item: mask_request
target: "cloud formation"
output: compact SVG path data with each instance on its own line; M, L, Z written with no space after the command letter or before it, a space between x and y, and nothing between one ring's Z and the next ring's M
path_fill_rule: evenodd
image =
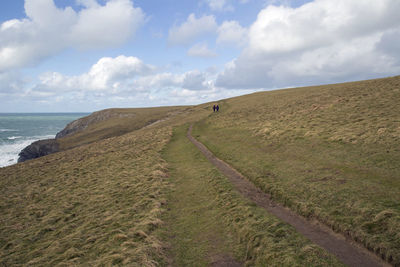
M41 82L33 89L36 91L88 91L107 92L113 94L120 93L126 91L134 91L135 89L132 85L137 78L148 75L155 71L155 67L144 63L139 59L135 57L127 57L122 55L114 58L106 57L102 58L91 67L89 71L78 76L66 76L56 72L45 73L39 77Z
M217 44L231 44L239 47L245 45L248 39L248 33L247 29L243 27L236 21L224 21L218 28L217 32L218 34L217 40Z
M113 0L106 2L103 6L94 0L83 0L77 1L84 7L78 12L69 7L62 9L57 7L53 0L25 0L25 12L28 18L8 20L2 23L0 29L0 72L16 68L30 66L67 48L87 49L113 47L121 44L127 40L138 28L145 21L145 13L139 8L135 8L131 0Z
M211 10L216 11L233 11L234 9L232 5L230 3L229 5L229 0L205 0L206 4L207 3Z
M21 92L24 87L26 83L20 74L20 73L13 71L9 71L11 72L0 72L0 95L12 95L16 93Z
M198 18L192 13L188 17L186 21L180 25L176 25L172 27L169 31L168 42L173 45L188 45L196 41L200 38L206 35L211 33L215 33L217 28L217 24L214 16L210 15L205 15Z
M46 97L60 94L61 93L90 94L95 96L108 97L121 96L119 97L141 94L164 94L172 91L176 92L184 90L187 91L201 91L214 89L213 82L208 72L204 72L197 70L192 70L179 74L175 74L167 72L158 72L154 66L145 63L141 60L135 57L127 57L122 55L114 58L105 57L101 59L91 67L89 71L80 75L74 76L67 76L57 72L50 72L42 74L39 78L39 83L31 89L26 91L27 95L35 96L39 95Z
M395 40L399 40L400 21L397 14L400 9L400 2L396 0L388 0L376 1L340 0L336 1L324 0L316 0L296 8L285 6L269 6L260 11L256 20L249 29L249 43L237 59L227 64L224 70L215 81L217 86L234 89L239 88L266 88L308 84L333 82L367 78L376 75L386 75L400 72L400 65L392 53L397 53L392 45Z
M197 44L196 44L189 49L187 53L188 55L193 57L208 58L212 58L217 56L217 54L213 51L209 49L206 43L199 43Z
M58 106L85 104L98 108L124 105L129 106L185 104L193 104L248 93L256 90L364 79L400 74L400 21L397 14L400 9L400 2L396 0L336 0L319 0L309 1L301 6L291 7L294 2L286 0L268 0L249 27L242 27L249 19L244 19L238 8L234 13L215 13L211 15L188 15L185 20L171 27L161 19L163 25L150 24L157 19L149 19L145 31L140 31L144 38L138 46L127 46L107 52L127 55L111 57L97 53L99 60L78 75L65 75L64 71L73 72L75 65L60 67L51 60L44 67L59 67L58 71L46 72L37 77L37 70L24 69L67 49L80 50L115 47L127 41L147 18L140 8L134 7L132 0L74 0L80 7L57 8L53 0L26 0L25 5L26 18L5 21L0 26L0 95L3 111L14 109L15 103L63 103ZM212 11L225 11L247 0L202 0L201 10L206 3ZM221 67L222 60L235 58L238 52L237 57ZM169 32L167 37L159 34L155 39L156 33ZM85 64L75 61L79 70ZM165 47L165 41L175 48ZM153 64L147 64L141 59L149 60ZM207 72L207 64L214 65ZM173 20L169 13L166 18ZM181 64L170 64L175 61Z
M212 11L220 11L218 12L225 11L234 11L235 9L233 5L231 0L204 0L205 2L209 7ZM239 0L238 2L242 4L244 4L248 2L250 0Z

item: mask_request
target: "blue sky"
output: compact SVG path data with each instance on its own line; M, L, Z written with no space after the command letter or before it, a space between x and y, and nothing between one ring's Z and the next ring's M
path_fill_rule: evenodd
M257 91L308 85L331 83L390 76L400 74L400 19L400 0L316 0L312 1L268 0L238 0L162 1L140 0L2 0L0 6L0 112L88 112L111 107L135 107L196 104Z

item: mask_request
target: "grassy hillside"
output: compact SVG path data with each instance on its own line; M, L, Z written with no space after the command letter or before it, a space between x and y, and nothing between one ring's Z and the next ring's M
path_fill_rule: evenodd
M170 184L167 178L167 164L160 153L171 138L172 125L200 119L206 110L198 107L194 113L192 108L186 108L162 107L164 108L145 109L117 110L119 114L123 113L133 115L113 117L90 126L80 133L61 139L67 145L74 148L44 157L0 169L0 265L9 266L21 265L36 266L64 266L79 265L108 266L113 264L136 266L156 266L165 256L163 252L164 242L153 232L162 225L161 216L167 201L166 196ZM122 134L130 128L131 132Z
M163 154L168 166L172 188L168 194L168 212L164 214L165 227L160 228L161 235L169 244L168 254L171 258L169 262L172 266L242 266L238 263L248 266L341 266L343 265L333 256L312 243L294 230L294 228L271 215L265 210L246 199L237 192L227 178L220 173L216 169L186 137L187 127L177 127Z
M228 162L265 191L271 193L274 199L281 202L307 217L315 217L329 225L335 230L347 234L393 263L400 264L400 181L400 106L397 102L400 98L400 77L334 85L291 89L259 93L221 101L221 111L210 115L194 126L194 134L218 156Z
M189 265L204 266L227 262L261 266L297 265L340 266L340 262L301 236L290 226L282 222L239 195L232 186L196 149L184 136L188 125L194 123L194 135L208 146L216 155L232 165L264 191L271 193L274 199L309 217L314 217L361 242L395 264L400 264L400 151L400 111L397 101L400 97L400 77L379 80L266 92L219 101L221 109L217 114L212 112L212 103L188 107L168 107L141 109L114 109L102 111L84 119L91 121L77 133L58 139L63 151L55 154L0 169L0 265L59 266L103 266L118 265L141 266L182 266Z
M162 242L153 235L154 230L161 225L160 216L165 199L165 189L168 185L166 178L166 164L160 156L160 151L170 138L170 128L144 130L139 133L128 134L119 138L113 138L98 142L94 145L84 146L0 170L0 207L1 213L0 236L0 265L9 266L18 265L41 266L45 265L50 266L92 265L133 264L139 266L153 266L157 258L161 257Z
M167 120L171 117L191 109L188 107L160 107L158 108L147 108L125 109L109 109L94 113L79 120L78 122L83 130L75 132L75 133L56 140L60 143L61 150L65 150L74 147L90 143L108 138L122 135L142 128L153 123L163 120Z

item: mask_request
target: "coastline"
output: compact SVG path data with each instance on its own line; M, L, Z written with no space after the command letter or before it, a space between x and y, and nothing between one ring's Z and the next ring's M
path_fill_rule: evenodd
M69 123L82 117L89 115L90 113L39 113L14 113L8 112L6 113L0 113L0 168L11 166L18 163L19 154L24 149L33 143L41 140L52 139L56 138L56 134L63 130Z

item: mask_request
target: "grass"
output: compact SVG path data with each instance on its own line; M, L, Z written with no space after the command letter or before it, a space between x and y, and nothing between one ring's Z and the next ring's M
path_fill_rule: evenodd
M335 258L311 243L299 234L291 227L240 196L227 179L216 170L186 137L187 127L181 126L174 131L173 137L163 153L165 161L169 163L169 172L172 188L167 199L169 212L164 214L165 227L160 229L160 234L170 245L169 253L171 258L169 263L175 266L208 266L217 259L232 257L248 266L306 266L342 266Z
M94 145L87 145L21 164L1 169L0 176L0 209L1 213L0 236L0 265L8 266L21 265L52 266L93 265L97 266L112 265L155 266L162 256L162 243L154 234L154 230L162 225L160 218L165 202L165 192L169 184L166 178L166 164L161 157L160 151L170 139L170 128L143 130L98 142Z
M265 92L219 101L220 111L212 114L212 103L188 107L167 107L143 109L113 109L99 112L83 120L92 120L90 125L82 131L71 136L59 139L63 151L44 157L0 169L0 265L98 266L121 265L137 266L178 265L206 266L212 262L233 259L251 266L340 266L337 260L296 233L294 229L241 197L232 187L228 180L215 169L185 137L188 123L195 123L193 135L208 146L215 154L233 166L276 200L307 217L314 217L368 247L393 264L400 265L400 150L398 146L400 139L400 106L396 103L400 96L400 76L385 79L351 83Z
M11 266L17 265L56 266L86 265L101 266L118 265L141 266L154 266L164 259L164 244L155 234L155 230L164 225L161 219L166 201L165 195L170 185L166 173L167 163L161 158L161 152L171 137L171 125L197 120L207 112L204 108L182 107L164 107L151 109L122 109L100 112L100 116L110 116L103 121L99 121L73 136L60 139L64 150L55 154L0 169L0 265Z
M394 264L400 264L400 163L400 150L398 146L400 139L400 107L397 102L400 97L400 77L343 84L282 90L254 94L222 101L220 105L221 109L219 113L212 114L194 126L194 134L218 156L232 165L264 191L271 193L273 198L307 217L315 217L329 225L336 231L346 234L382 256L386 260Z
M189 107L160 107L156 108L146 108L124 109L109 109L96 112L86 117L82 118L79 122L84 130L56 140L60 143L61 150L65 150L82 145L91 143L108 138L122 135L134 131L138 130L153 123L168 119L182 113L186 112L192 108Z

